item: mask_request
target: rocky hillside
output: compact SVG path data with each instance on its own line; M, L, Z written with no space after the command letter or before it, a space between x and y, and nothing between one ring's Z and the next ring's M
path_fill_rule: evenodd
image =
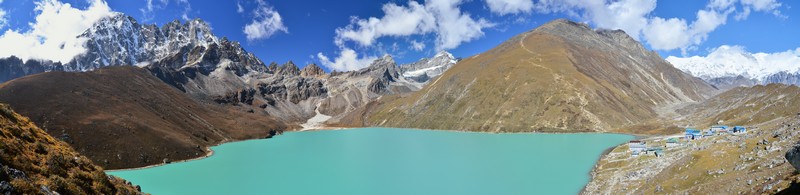
M241 109L196 101L180 91L166 84L143 69L131 66L102 68L94 71L77 73L67 72L52 72L28 76L0 84L0 102L5 102L21 113L27 116L53 136L70 144L79 152L106 168L113 169L139 167L161 163L165 160L170 161L194 158L206 155L206 147L228 141L268 137L290 127L266 115L265 111Z
M594 30L585 25L561 19L543 25L532 31L521 34L488 51L461 61L421 90L407 96L383 97L379 103L355 115L366 116L364 120L366 126L382 126L503 132L526 131L554 131L563 132L586 131L604 131L655 119L658 115L655 109L685 102L701 101L716 90L701 80L684 73L673 67L654 52L649 51L622 31Z
M589 194L602 194L620 192L628 192L634 194L664 193L669 194L727 194L738 193L757 194L764 193L773 194L789 188L795 181L794 170L784 157L786 152L800 139L800 133L797 129L800 124L800 87L782 84L771 84L749 87L740 87L729 90L705 101L687 105L678 111L679 117L670 122L685 127L705 129L722 121L722 124L745 126L748 130L747 134L715 136L687 143L680 146L666 149L663 157L657 157L650 155L639 157L631 157L626 145L617 147L599 161L593 174L593 179L584 193ZM670 137L682 137L682 129L676 129L670 135L646 138L649 147L664 147L666 139Z
M747 134L714 136L692 141L678 146L664 149L664 156L656 157L652 153L637 157L632 157L627 144L617 147L599 161L594 170L592 180L585 189L584 194L755 194L773 194L789 188L793 182L794 168L788 163L784 156L800 138L800 131L796 130L800 122L800 116L791 116L787 117L778 117L766 122L745 124L749 128ZM680 133L672 136L654 137L644 139L649 147L664 147L667 137L681 137ZM710 126L694 126L703 129Z
M800 101L800 88L794 85L776 84L771 84L767 85L759 85L751 87L739 87L727 91L696 105L687 106L679 111L685 117L677 119L685 121L687 125L699 125L706 126L722 121L727 124L758 124L784 117L790 117L800 113Z
M68 145L50 136L44 131L36 126L28 119L14 112L8 105L0 104L0 156L0 194L141 194L138 189L121 179L106 175L101 167L94 165L90 159L79 154Z
M740 75L732 76L710 77L702 78L710 84L722 90L727 90L738 87L748 87L758 85L766 85L774 83L781 84L796 85L800 85L800 72L794 73L786 72L784 71L771 74L758 78L750 78Z

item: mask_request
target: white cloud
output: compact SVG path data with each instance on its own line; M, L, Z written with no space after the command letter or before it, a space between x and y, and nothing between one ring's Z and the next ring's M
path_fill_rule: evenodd
M0 44L5 46L0 48L0 57L6 57L14 55L23 59L43 59L56 61L67 62L77 55L85 52L84 42L87 40L76 38L82 33L101 18L110 16L117 13L111 11L110 7L102 0L95 0L91 1L90 6L84 10L72 7L70 3L62 3L56 0L44 0L36 3L35 13L36 12L35 22L29 24L31 28L26 32L21 32L14 30L6 30L0 37Z
M410 48L416 51L421 51L425 49L426 45L422 42L416 41L417 40L413 40L409 42L410 44Z
M684 51L694 48L706 40L709 34L722 25L726 24L728 16L734 13L737 20L746 19L751 10L761 12L771 12L777 16L781 16L778 9L782 5L774 0L711 0L705 8L696 12L696 19L690 23L686 20L681 18L663 18L650 15L656 8L656 0L542 0L534 4L533 10L538 13L564 13L590 22L600 28L621 29L636 39L644 38L652 48L660 50L669 50L680 49ZM742 9L737 12L737 5Z
M158 2L154 3L153 0L145 0L145 7L139 9L142 14L142 21L151 21L154 17L154 11L164 9L170 4L170 0L158 0ZM187 0L174 0L175 4L184 8L181 14L182 19L187 21L191 19L188 15L192 10L191 5Z
M279 13L272 7L266 4L263 0L257 0L258 6L253 12L255 16L251 22L244 27L243 31L245 34L248 41L251 41L268 38L277 33L280 32L288 33L288 28L283 24L282 19Z
M352 42L363 48L374 47L377 40L382 37L406 37L416 35L435 35L435 50L444 50L456 48L461 44L484 36L484 29L495 25L483 19L474 19L470 14L462 12L459 6L464 2L460 0L427 0L423 4L416 1L410 1L404 6L393 3L387 3L382 6L383 16L379 18L373 17L364 19L353 16L349 25L336 29L335 43L340 49L340 56L330 63L332 68L341 67L347 67L351 69L357 67L366 67L374 56L365 57L365 59L358 59L355 51L346 46L346 42ZM320 59L328 59L325 55L319 54ZM359 63L357 64L343 64L345 63ZM419 49L424 47L417 45Z
M494 24L489 22L482 18L475 20L467 13L462 13L458 6L458 5L462 3L461 0L429 0L426 7L429 7L437 16L437 34L436 51L452 49L458 47L461 43L468 42L481 37L485 34L482 29L494 26Z
M189 0L178 0L178 3L183 5L184 6L184 10L181 16L183 20L187 21L190 20L190 16L189 18L188 13L192 10L191 5L188 1Z
M668 61L678 68L696 76L704 78L713 78L725 76L734 76L741 75L750 78L760 79L769 75L784 71L792 73L800 71L800 48L774 53L752 53L747 51L744 47L736 45L733 46L723 45L714 49L706 56L679 57L673 56L666 57Z
M357 70L367 66L374 61L377 57L373 56L369 56L361 57L353 50L348 48L342 48L339 56L332 61L325 55L321 53L316 54L319 59L321 64L334 70L344 71Z
M415 1L409 1L407 7L389 3L383 5L382 9L385 15L381 18L371 17L367 19L360 19L356 17L351 18L351 23L347 26L343 28L337 28L335 41L338 45L342 45L346 41L353 41L363 46L369 46L373 44L377 38L385 36L407 36L415 34L421 34L433 32L436 28L436 19L433 13L427 10L425 6Z
M244 9L240 2L237 2L237 13L243 13L244 11Z
M7 24L7 20L6 14L7 14L5 10L1 9L0 10L0 29L3 29ZM4 3L3 2L3 0L0 0L0 4Z
M655 49L664 49L679 48L688 45L690 41L690 37L684 35L684 32L688 32L689 28L685 20L678 18L671 18L667 19L656 17L651 20L649 24L643 31L643 36L651 47Z
M748 17L752 10L760 12L770 12L774 15L781 18L786 18L787 16L782 15L778 9L783 5L775 0L741 0L741 4L743 5L742 11L738 13L735 17L736 20L740 20L745 19Z
M702 43L707 39L709 33L713 31L718 27L725 24L729 15L735 10L732 7L725 11L720 11L712 9L708 10L699 10L695 21L690 26L685 20L676 18L666 19L656 17L651 20L649 25L643 31L644 36L652 48L662 50L682 49L684 51Z
M772 11L780 7L782 4L777 2L776 0L741 0L741 3L746 6L750 7L756 11Z
M533 8L533 0L485 0L487 5L492 13L503 15L511 14L526 13L530 12Z
M371 17L366 19L361 19L353 16L350 24L346 27L337 29L335 41L337 45L342 45L347 41L352 41L364 47L371 46L378 38L387 36L394 37L401 37L415 35L422 35L431 33L436 35L436 50L451 49L456 47L462 43L476 39L484 35L483 29L494 25L483 19L473 19L469 14L461 12L459 5L463 2L460 0L427 0L424 5L414 1L409 1L407 6L402 6L392 3L387 3L382 8L384 16L380 18Z

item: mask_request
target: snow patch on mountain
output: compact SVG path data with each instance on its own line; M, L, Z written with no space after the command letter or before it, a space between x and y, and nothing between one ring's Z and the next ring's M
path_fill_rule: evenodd
M453 56L453 55L446 51L441 51L433 57L429 59L424 58L419 61L409 64L402 65L400 66L403 77L410 80L421 83L427 83L430 79L440 75L444 73L448 69L458 62L458 59Z

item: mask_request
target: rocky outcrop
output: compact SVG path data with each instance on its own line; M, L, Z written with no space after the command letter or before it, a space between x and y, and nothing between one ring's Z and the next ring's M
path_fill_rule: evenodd
M325 76L326 74L322 68L317 65L312 63L312 64L307 65L301 70L300 75L302 77L318 77Z
M794 170L800 171L800 142L796 143L796 144L789 148L785 155L786 160L796 169Z
M288 62L282 66L280 66L277 70L275 74L286 76L299 76L300 74L300 69L291 61Z
M14 112L8 105L0 104L0 145L1 150L0 155L0 194L142 194L138 187L132 186L122 179L106 175L101 167L96 165L86 157L81 155L65 143L52 137L35 125L28 119Z

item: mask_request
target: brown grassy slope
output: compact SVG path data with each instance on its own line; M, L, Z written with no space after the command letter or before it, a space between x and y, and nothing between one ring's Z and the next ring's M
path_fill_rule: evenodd
M587 26L564 20L555 20L532 31L517 36L489 51L463 60L421 90L402 98L384 98L378 103L379 107L367 114L366 125L481 131L554 131L561 132L584 131L604 131L652 120L658 116L653 108L677 103L703 100L713 89L709 85L674 68L655 53L647 50L621 31L593 31Z
M66 141L80 152L106 168L111 169L138 167L161 163L163 159L180 160L204 156L206 147L226 141L265 137L272 133L286 129L284 124L262 114L249 113L211 104L199 103L172 87L162 82L142 69L134 67L109 67L90 72L80 73L53 72L34 75L13 80L0 85L0 101L10 104L14 109L27 116L53 136Z
M678 111L688 116L684 119L689 124L696 126L708 126L716 123L720 120L724 120L724 124L737 125L747 125L763 123L772 120L783 117L790 117L800 114L800 87L792 85L776 84L771 84L767 85L759 85L751 87L741 87L735 88L720 94L700 104L690 106Z
M0 194L45 194L53 191L63 194L140 194L133 186L126 184L124 180L106 175L102 168L93 164L91 160L79 154L67 144L52 137L36 126L28 119L14 112L6 104L0 104L0 187Z

